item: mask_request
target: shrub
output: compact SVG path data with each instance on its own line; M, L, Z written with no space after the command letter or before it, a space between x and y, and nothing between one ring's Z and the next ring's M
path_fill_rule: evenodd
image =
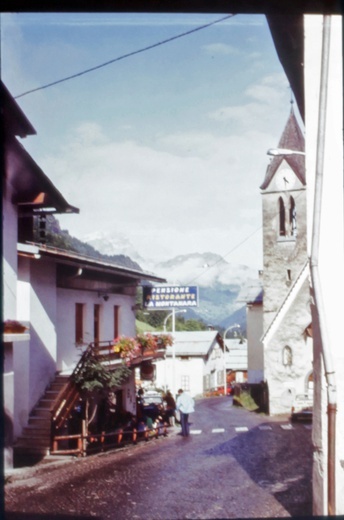
M250 411L256 411L260 408L259 407L256 403L251 396L249 392L245 391L244 391L239 394L241 395L235 395L233 398L233 404L235 404L241 406L247 410Z

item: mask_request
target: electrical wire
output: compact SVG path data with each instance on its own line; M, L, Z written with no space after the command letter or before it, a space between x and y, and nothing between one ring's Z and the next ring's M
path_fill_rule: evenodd
M190 285L199 278L205 274L211 269L220 263L222 263L225 258L231 254L249 240L259 231L263 228L263 227L262 223L261 225L248 235L240 242L235 245L232 249L223 255L213 264L209 266L203 271L187 283L186 285ZM301 193L300 193L294 197L296 203L298 199L301 195ZM272 218L272 220L277 217L278 217L279 213L280 212L276 212L276 213Z
M262 225L261 225L248 235L240 242L235 245L232 249L225 254L220 256L222 257L217 260L217 261L191 280L187 285L190 285L196 280L202 276L207 272L218 264L223 262L224 259L231 254L237 249L240 247L259 231L262 229Z
M24 92L14 97L14 99L17 99L32 93L45 89L81 76L107 66L122 60L153 49L160 46L186 36L207 28L214 25L222 22L236 15L234 14L229 14L229 15L190 30L180 34L171 37L156 43L137 50L123 55L98 65L93 67L74 74L61 79Z

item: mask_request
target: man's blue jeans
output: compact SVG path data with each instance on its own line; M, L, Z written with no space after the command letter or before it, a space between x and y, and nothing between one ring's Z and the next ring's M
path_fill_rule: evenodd
M182 431L182 435L184 436L188 436L189 434L189 424L188 420L189 414L185 414L181 412L180 411L180 416Z

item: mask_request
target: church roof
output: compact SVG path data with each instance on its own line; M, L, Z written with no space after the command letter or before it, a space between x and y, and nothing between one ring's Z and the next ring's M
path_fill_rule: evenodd
M267 168L265 178L263 183L260 187L260 189L266 189L270 183L272 179L283 160L287 162L291 168L304 186L306 184L305 171L305 157L302 155L281 155L279 156L274 156ZM289 117L277 148L281 148L304 152L305 148L305 140L301 130L296 119L293 109L292 108Z
M272 321L262 336L261 341L267 344L271 339L278 329L280 325L287 313L291 308L297 297L300 293L300 291L307 278L309 278L309 262L307 258L298 275L285 298L279 308Z

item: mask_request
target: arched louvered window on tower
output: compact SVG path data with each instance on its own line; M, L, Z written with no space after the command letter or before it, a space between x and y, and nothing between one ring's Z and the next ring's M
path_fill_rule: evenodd
M278 204L279 206L279 236L284 236L286 235L285 216L285 206L282 197L280 197L279 200Z
M284 366L292 366L293 358L292 349L288 345L283 348L282 357L282 362Z
M296 237L297 235L297 227L296 208L295 201L293 197L291 196L289 200L289 217L290 233L292 237Z

